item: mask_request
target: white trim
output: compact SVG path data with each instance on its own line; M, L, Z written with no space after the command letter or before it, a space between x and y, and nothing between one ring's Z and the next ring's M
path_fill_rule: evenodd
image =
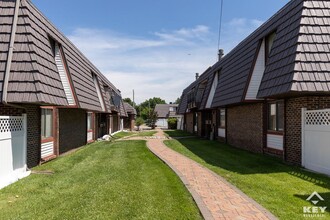
M206 107L207 108L211 108L211 107L215 93L217 88L219 76L219 72L216 72L214 77L211 89L207 100Z
M93 80L97 93L99 100L101 105L102 111L105 111L105 104L104 104L100 88L98 79L96 74L93 73L92 76L93 76Z
M257 58L253 71L249 84L248 90L247 90L245 99L248 100L256 100L257 94L259 90L260 85L262 80L263 75L265 71L265 52L266 54L265 48L265 44L266 46L265 40L263 40L260 48L258 54Z
M75 105L75 102L70 82L68 76L67 70L66 70L62 55L61 51L60 46L56 41L55 43L55 61L58 71L63 87L66 96L67 102L68 100L69 105Z

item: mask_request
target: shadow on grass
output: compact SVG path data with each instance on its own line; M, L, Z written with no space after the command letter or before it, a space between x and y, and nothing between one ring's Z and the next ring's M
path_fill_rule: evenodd
M323 199L323 201L318 198L315 196L310 200L316 200L319 202L315 205L310 201L309 200L310 205L307 205L312 207L314 206L323 207L327 207L326 212L330 213L330 192L320 193L319 191L318 193ZM304 194L296 195L298 194L294 195L294 196L303 200L307 200L311 194ZM311 193L313 193L312 191Z
M177 140L190 151L210 165L233 172L246 175L247 174L256 174L279 173L284 172L317 185L330 189L330 178L324 175L314 173L306 171L299 167L286 165L280 159L266 155L256 154L221 143L214 141L203 140L195 138L196 139L182 139Z
M174 138L181 137L192 137L196 135L189 133L185 131L179 130L164 130L165 133L169 136Z

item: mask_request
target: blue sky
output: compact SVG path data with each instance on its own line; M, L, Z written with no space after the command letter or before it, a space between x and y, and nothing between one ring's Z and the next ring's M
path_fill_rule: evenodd
M160 97L169 102L173 101L181 95L183 89L193 81L196 72L201 73L216 62L217 56L217 45L220 5L220 0L210 0L206 1L198 0L119 0L96 0L92 1L82 0L31 0L35 5L103 72L122 92L123 97L132 97L133 88L136 94L136 102L141 102L150 97ZM223 22L221 47L227 53L236 45L286 4L290 0L224 0Z

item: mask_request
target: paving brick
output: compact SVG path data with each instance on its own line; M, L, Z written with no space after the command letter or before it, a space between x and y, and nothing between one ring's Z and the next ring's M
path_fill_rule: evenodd
M192 195L205 219L238 219L242 220L265 219L276 219L276 217L266 210L235 187L230 184L224 179L213 172L190 159L170 149L164 145L163 140L158 138L156 139L148 139L147 144L149 149L157 156L176 172ZM157 136L161 137L164 135L162 130L158 130Z

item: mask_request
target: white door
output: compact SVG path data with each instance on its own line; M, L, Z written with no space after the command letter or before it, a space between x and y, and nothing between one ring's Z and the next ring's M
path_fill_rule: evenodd
M0 116L0 189L18 180L26 175L26 130L26 115L20 117L6 116Z
M310 111L306 111L304 108L302 111L302 165L308 169L325 174L330 175L330 109L322 110Z

